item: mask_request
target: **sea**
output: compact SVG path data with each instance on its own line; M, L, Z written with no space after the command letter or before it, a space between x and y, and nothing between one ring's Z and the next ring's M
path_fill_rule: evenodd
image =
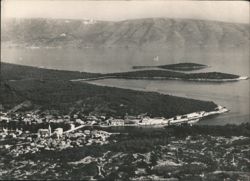
M186 62L198 63L210 66L206 69L190 72L212 72L216 71L226 73L230 73L245 76L250 76L250 60L249 51L233 48L221 50L215 48L211 49L179 49L177 48L173 50L157 48L152 49L134 48L86 48L82 49L74 48L54 48L50 47L44 48L35 47L31 48L7 47L9 48L1 48L1 61L44 68L66 70L70 70L84 72L106 73L132 71L132 66L152 66ZM93 84L145 91L152 91L172 95L209 101L213 101L217 104L224 106L230 110L228 113L200 121L198 124L216 125L235 124L250 122L250 79L234 82L227 82L223 83L209 82L182 81L174 80L136 80L114 79L103 79L89 82ZM159 58L155 59L156 55Z

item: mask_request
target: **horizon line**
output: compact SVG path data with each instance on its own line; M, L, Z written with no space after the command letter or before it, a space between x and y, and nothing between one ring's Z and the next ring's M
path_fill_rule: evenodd
M37 19L54 20L76 20L80 21L87 20L92 20L102 22L114 22L114 23L126 21L132 20L130 21L137 20L155 19L162 19L179 20L188 20L201 21L218 22L222 23L239 24L243 24L250 25L250 22L234 22L230 21L214 20L208 19L194 18L176 17L154 17L136 18L131 18L120 20L104 20L92 18L81 18L83 19L77 18L64 18L54 17L56 18L50 17L7 17L3 18L2 16L1 20L2 22L7 20L14 19Z

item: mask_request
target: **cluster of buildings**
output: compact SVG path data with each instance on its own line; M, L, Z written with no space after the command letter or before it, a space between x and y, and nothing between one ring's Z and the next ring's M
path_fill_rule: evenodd
M178 115L174 117L168 119L161 117L156 117L152 118L147 116L144 114L136 116L129 116L127 115L123 118L117 118L102 116L88 115L78 112L74 114L66 115L60 115L56 114L54 115L49 112L39 112L39 110L27 112L18 112L8 113L0 112L0 128L17 129L28 129L32 127L32 125L56 124L61 125L94 126L101 127L124 126L164 126L176 124L182 124L184 123L193 124L199 121L203 118L212 115L224 113L228 111L227 109L221 106L219 106L213 110L209 112L201 111L191 113L183 115ZM59 137L62 135L64 127L61 129L59 125L59 128L55 130L53 134ZM39 130L39 135L50 134L48 130L44 130Z
M106 122L106 126L162 126L173 125L177 124L177 125L185 123L190 124L194 124L200 121L202 118L213 115L220 114L230 111L225 108L226 107L218 106L212 111L208 112L204 111L200 111L182 115L178 115L167 119L163 117L157 117L151 118L145 115L140 115L136 117L134 116L127 116L126 115L124 119L119 119L109 118Z
M16 112L10 112L12 113L6 112L0 112L0 123L8 123L12 122L23 123L27 125L45 123L45 122L54 123L68 123L68 124L72 123L83 124L92 125L97 123L106 119L106 117L104 116L95 116L91 115L87 116L80 113L79 112L74 114L68 115L58 115L58 113L55 115L49 112L42 112L41 114L40 110L34 110L36 111Z
M4 141L8 143L4 145L0 145L0 148L7 150L11 155L15 157L24 154L30 153L34 153L38 152L42 150L59 150L76 147L87 146L94 144L98 144L101 145L110 143L108 138L113 134L108 132L100 130L96 130L80 129L84 127L78 126L80 127L76 127L72 126L69 130L65 131L61 128L57 128L52 132L50 125L48 129L39 129L37 133L31 133L28 131L23 132L19 130L11 131L5 130L0 133L0 141ZM14 143L16 144L11 144Z
M106 121L107 125L110 126L164 126L176 124L182 124L184 123L193 124L199 121L200 121L200 119L209 115L217 114L217 111L214 111L210 113L208 113L204 111L198 111L200 112L195 112L183 115L178 115L174 117L167 119L163 117L157 117L151 118L147 116L140 116L136 117L132 116L125 117L125 119L117 119L111 118Z
M11 112L0 112L0 140L4 141L8 144L0 145L1 147L9 151L9 153L15 156L28 153L35 153L45 149L45 150L49 150L62 149L73 147L78 147L86 145L99 144L101 145L109 143L108 139L111 134L105 131L99 130L92 130L95 128L92 126L97 126L106 119L104 116L92 116L94 115L86 116L78 113L67 115L62 115L54 114L51 112L41 112L38 110L33 111L29 111L19 112L15 111ZM85 127L92 127L89 129ZM15 142L15 144L11 143Z

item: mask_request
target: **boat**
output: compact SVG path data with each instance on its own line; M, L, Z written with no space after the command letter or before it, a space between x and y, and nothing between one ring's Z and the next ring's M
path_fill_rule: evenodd
M154 61L158 62L159 60L159 56L155 56L153 59L153 61Z

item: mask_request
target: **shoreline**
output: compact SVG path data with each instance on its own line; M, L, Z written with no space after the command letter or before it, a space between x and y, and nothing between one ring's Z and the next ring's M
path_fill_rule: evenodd
M130 80L128 79L150 80L172 80L189 81L206 82L230 82L235 81L246 80L250 78L247 76L239 76L238 78L230 79L186 79L182 78L166 77L127 77L109 76L104 76L102 77L91 78L83 79L74 79L70 80L71 82L84 81L92 81L104 79L123 79Z
M230 111L224 107L217 105L217 106L213 111L205 112L207 111L202 111L194 112L182 115L177 115L171 118L165 119L167 118L155 118L145 117L141 119L140 120L139 118L132 121L137 121L137 123L131 124L126 124L126 123L118 125L107 125L103 124L97 125L83 125L80 127L89 127L87 126L94 127L108 128L117 127L145 127L158 128L173 125L189 124L192 125L208 117L216 115L223 114Z

